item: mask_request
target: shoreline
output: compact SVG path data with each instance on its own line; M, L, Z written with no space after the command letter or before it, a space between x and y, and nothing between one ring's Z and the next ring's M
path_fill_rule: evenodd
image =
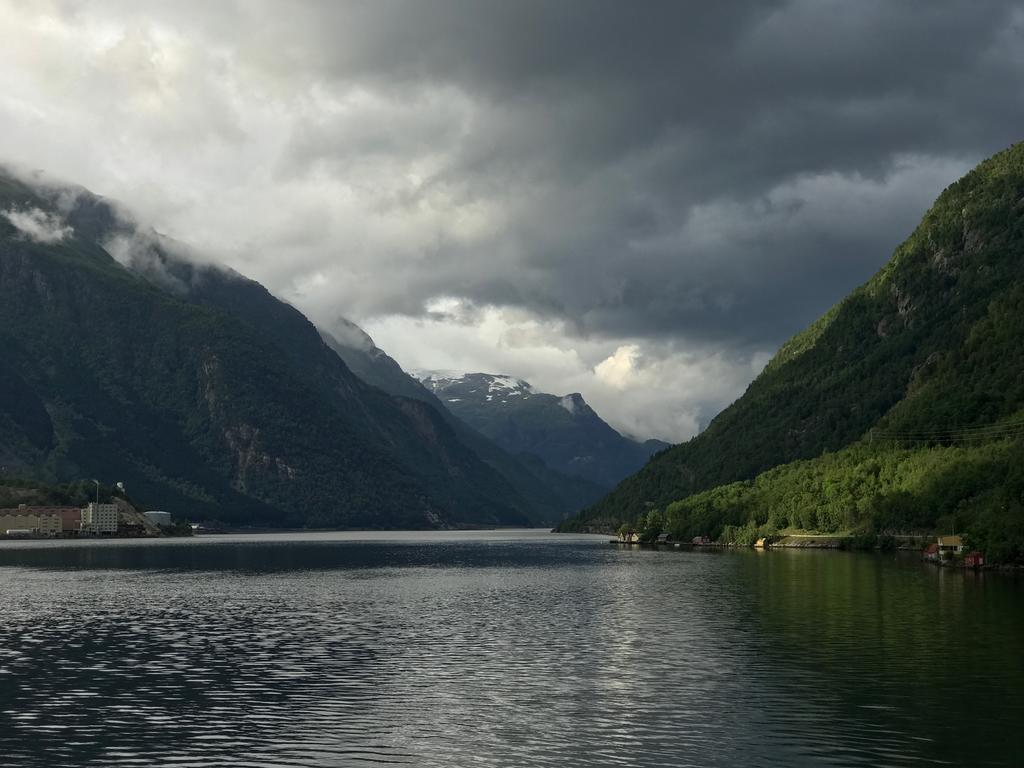
M664 543L650 542L632 542L610 539L609 543L616 546L642 549L665 550L749 550L765 552L775 549L784 550L818 550L849 553L858 552L899 552L908 555L919 554L921 562L941 568L950 568L954 570L980 572L985 571L1019 573L1024 571L1024 564L1003 563L967 566L960 557L941 560L924 557L922 548L912 545L857 547L844 546L844 542L849 541L855 537L802 534L795 536L811 540L806 542L774 542L759 546L733 543L711 542L698 543L681 541Z

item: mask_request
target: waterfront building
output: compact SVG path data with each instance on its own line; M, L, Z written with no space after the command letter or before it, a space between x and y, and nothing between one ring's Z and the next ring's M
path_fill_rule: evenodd
M964 566L970 568L979 568L985 566L985 559L983 553L979 551L973 551L964 556Z
M51 514L40 515L19 513L19 510L0 510L0 533L7 535L32 535L54 537L61 535L62 529L62 521L59 516Z
M77 536L80 530L82 510L80 507L64 506L31 506L24 504L20 504L17 509L0 509L0 515L9 514L34 515L38 516L55 515L61 518L62 527L60 533L64 536Z
M952 535L948 536L938 536L937 541L938 551L940 556L948 554L960 554L963 549L962 537L958 535Z
M93 535L111 535L117 533L119 520L118 504L99 504L91 502L82 512L81 519L81 532Z
M81 529L82 513L82 508L78 507L47 507L43 508L35 508L61 517L63 525L63 536L68 537L74 537L79 535Z

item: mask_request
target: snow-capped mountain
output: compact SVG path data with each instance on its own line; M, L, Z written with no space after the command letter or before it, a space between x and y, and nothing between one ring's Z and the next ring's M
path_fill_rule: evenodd
M475 396L479 385L487 390L479 393L485 402L498 402L507 403L510 398L528 398L535 393L530 384L526 381L509 376L488 374L465 374L449 371L414 371L412 375L416 377L422 384L435 393L453 390L468 382L474 387L471 391ZM449 398L448 402L457 402L459 398Z
M536 455L553 469L610 487L642 466L651 455L667 447L666 443L654 439L640 443L622 435L601 419L578 392L560 396L536 391L528 382L511 376L483 373L459 373L447 371L418 371L413 374L455 415L511 453Z

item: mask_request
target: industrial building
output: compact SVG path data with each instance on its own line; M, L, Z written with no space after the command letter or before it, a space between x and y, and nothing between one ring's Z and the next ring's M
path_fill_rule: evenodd
M26 514L16 510L0 510L0 534L7 535L25 535L55 537L60 536L63 531L63 522L60 516L53 514Z

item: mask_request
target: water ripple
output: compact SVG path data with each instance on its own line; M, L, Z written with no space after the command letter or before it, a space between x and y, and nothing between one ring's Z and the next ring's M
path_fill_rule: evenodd
M1024 601L1017 584L942 573L877 557L823 553L628 552L582 537L493 534L386 541L284 537L87 548L23 547L0 552L0 766L302 766L415 765L420 766L1015 765L1014 732L1024 713L1016 693L1024 679Z

